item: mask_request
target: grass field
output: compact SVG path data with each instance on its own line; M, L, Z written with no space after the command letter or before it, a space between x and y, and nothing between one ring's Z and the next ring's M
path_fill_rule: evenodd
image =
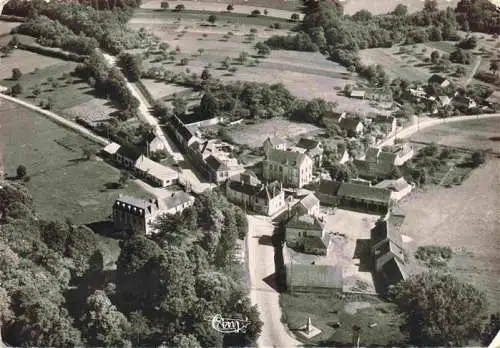
M82 149L87 146L92 147L96 146L88 140L53 123L47 119L31 111L1 100L0 111L0 151L2 151L7 176L14 174L18 165L22 164L26 166L30 180L26 185L34 199L36 210L43 218L63 220L69 218L76 223L88 223L103 220L111 213L111 205L120 193L147 196L146 192L131 182L123 189L107 189L105 185L118 181L120 174L118 170L98 159L88 161L82 160Z
M400 203L400 207L406 214L406 220L402 228L403 232L414 240L413 246L435 245L448 246L455 252L448 266L451 272L475 285L487 294L492 312L500 310L500 258L498 252L500 237L498 233L499 222L498 207L500 203L500 159L490 157L484 165L472 172L468 179L459 186L451 188L433 187L423 192L416 192ZM500 151L500 142L489 139L500 134L500 123L492 119L449 124L437 127L416 134L414 138L423 139L451 145L482 149L490 148Z
M20 22L12 22L4 21L0 20L0 35L2 35L10 33L11 29L16 27L20 25L22 23Z
M182 19L179 23L174 18L152 19L136 13L128 25L134 29L144 28L168 43L171 49L179 48L174 64L168 61L156 62L156 56L145 62L145 66L153 66L166 65L167 69L173 72L186 72L200 74L206 66L211 66L210 72L212 76L226 82L237 80L268 83L282 82L295 96L307 99L322 98L339 103L339 109L354 112L373 112L382 111L370 106L368 101L349 99L338 93L338 89L343 89L346 84L357 84L357 77L351 76L345 68L334 62L328 60L319 53L302 52L279 50L274 51L266 58L257 57L254 47L257 42L275 34L286 35L289 31L281 29L272 29L264 27L238 23L226 23L222 21L216 22L216 26L206 26L206 22L202 22L184 18L184 12L179 12ZM227 57L233 60L233 66L238 70L233 73L221 68L221 63ZM249 59L244 65L238 64L234 60L244 51L250 55ZM167 94L168 86L165 87L165 92L161 92L161 86L152 85L152 93L158 95ZM251 29L256 29L255 40L247 40ZM179 63L182 58L188 58L190 62L182 67ZM197 53L200 48L204 50L202 54ZM153 12L161 16L163 12ZM268 24L273 22L267 17Z
M344 9L344 13L351 15L357 12L364 9L369 11L373 14L382 14L391 12L399 4L403 4L407 6L410 13L414 12L419 11L423 8L424 1L420 0L351 0L347 0L342 2ZM450 7L455 8L459 0L437 0L438 6L443 9L449 6Z
M52 65L58 64L62 62L60 59L50 57L38 54L23 50L16 49L7 57L1 58L0 69L0 80L3 80L12 77L12 69L18 68L25 74L33 71L37 67L41 69L48 67ZM5 83L5 81L0 81L1 85Z
M322 331L319 335L311 339L308 343L320 346L338 346L343 347L352 346L352 325L359 325L362 329L360 340L360 345L365 347L368 343L375 346L402 346L406 340L405 335L398 329L402 322L394 305L383 301L375 297L356 295L348 295L343 299L339 298L339 294L298 293L294 294L282 293L280 297L280 303L285 321L292 332L307 323L308 318L311 318L311 323ZM376 323L376 327L370 328L369 325ZM335 328L335 323L341 324L339 328Z

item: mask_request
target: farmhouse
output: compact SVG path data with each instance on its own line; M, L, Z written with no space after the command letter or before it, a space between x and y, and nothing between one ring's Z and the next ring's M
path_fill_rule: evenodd
M191 146L194 142L199 142L199 140L193 132L187 128L184 124L178 117L174 115L169 119L168 128L170 131L170 133L185 150Z
M307 155L292 151L271 149L266 155L265 159L262 163L263 167L263 175L264 179L270 181L277 180L288 186L300 188L312 181L313 167L313 160Z
M129 196L122 196L116 200L113 206L113 220L115 229L120 231L127 230L132 230L136 232L144 233L147 235L153 233L153 228L151 225L161 212L158 200L147 200Z
M165 149L165 146L161 139L154 134L154 133L151 132L146 136L145 143L148 153L153 152L160 151Z
M353 163L356 168L358 172L358 176L363 179L378 181L384 180L390 178L393 172L396 167L391 161L385 160L385 156L383 159L380 159L376 162L370 162L370 161L354 159Z
M374 147L370 147L367 151L364 161L373 163L383 162L397 166L403 165L407 161L413 157L414 153L413 147L409 143L405 143L392 146L383 147L382 149Z
M320 200L312 193L310 193L304 197L293 207L295 212L296 212L300 215L304 215L319 216L320 210L319 212L320 206Z
M183 211L189 207L193 206L195 199L194 197L190 195L183 191L174 191L169 197L165 198L163 202L165 207L163 213L173 215L179 213Z
M274 136L276 137L269 137L264 141L263 145L264 153L268 154L267 153L271 150L273 149L280 150L286 150L288 145L287 141L279 137Z
M137 174L153 184L161 187L165 187L174 184L178 179L179 175L178 171L170 167L165 166L158 163L154 161L143 155L141 155L136 162L134 167Z
M444 88L450 85L450 81L443 77L437 74L433 74L428 80L428 84L430 85L432 84L436 84L443 88Z
M316 217L308 215L294 215L285 225L285 241L287 246L308 254L319 255L326 255L329 242L329 238L325 231L323 223Z
M342 182L337 192L338 205L343 208L353 210L358 210L385 215L389 212L391 205L391 192L389 189L373 187L368 185L358 183Z
M142 155L142 154L139 149L133 146L127 145L121 145L115 153L115 161L121 165L127 168L133 168L136 162Z
M353 98L361 99L365 99L366 92L362 90L352 90L350 94L350 97Z
M413 186L408 183L402 176L401 178L393 180L385 180L375 185L374 187L388 189L391 191L391 199L396 202L400 200L412 192Z
M316 167L319 168L322 166L322 162L324 150L323 146L320 141L312 140L314 139L301 138L296 145L296 148L303 149L308 156L313 160Z
M341 183L342 182L323 179L317 184L312 187L315 192L316 197L319 199L321 205L334 206L337 204L337 193Z
M114 158L116 153L120 147L120 145L114 142L111 142L102 149L102 154L103 152L104 156L111 159Z
M268 184L264 184L251 172L245 172L231 177L226 183L225 191L228 199L233 202L242 205L247 209L269 216L271 216L286 208L284 192L281 183L275 182Z
M391 215L386 219L378 221L374 229L372 229L370 242L371 246L371 253L373 260L375 276L380 278L387 287L407 278L407 273L405 267L405 258L402 238L400 232L400 228L404 220L404 215Z
M238 164L237 159L232 159L234 161L224 160L217 156L211 155L204 159L209 168L211 181L218 183L222 182L226 180L230 177L234 175L238 174L244 171L244 167Z
M354 137L359 135L363 133L364 127L363 123L361 121L358 117L347 117L349 118L344 118L340 121L339 125L340 129L346 132L349 137Z
M295 263L291 262L285 264L286 280L287 287L290 292L298 292L302 291L309 292L313 291L320 292L327 291L333 289L342 289L343 283L343 272L340 266L307 264Z

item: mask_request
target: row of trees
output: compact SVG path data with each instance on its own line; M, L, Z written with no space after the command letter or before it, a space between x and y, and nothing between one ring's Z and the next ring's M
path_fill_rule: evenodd
M98 51L93 51L84 63L77 66L74 73L78 76L89 82L99 96L113 100L120 107L126 118L135 114L139 105L139 101L133 96L127 87L127 82L123 74L119 69L114 67L108 69L104 56Z

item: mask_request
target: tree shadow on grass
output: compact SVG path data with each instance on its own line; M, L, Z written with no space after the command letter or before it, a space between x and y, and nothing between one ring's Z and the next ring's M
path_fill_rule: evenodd
M100 220L102 221L98 221L87 224L85 225L89 228L95 233L106 237L110 237L114 238L118 236L114 228L113 222L110 220Z
M104 184L104 188L107 190L114 190L122 188L122 185L116 182L109 182Z

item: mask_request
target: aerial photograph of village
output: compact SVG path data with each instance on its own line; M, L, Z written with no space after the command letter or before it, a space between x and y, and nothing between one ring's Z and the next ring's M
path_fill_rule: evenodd
M0 347L178 347L183 348L228 347L290 348L297 347L500 347L500 2L490 0L0 0Z

